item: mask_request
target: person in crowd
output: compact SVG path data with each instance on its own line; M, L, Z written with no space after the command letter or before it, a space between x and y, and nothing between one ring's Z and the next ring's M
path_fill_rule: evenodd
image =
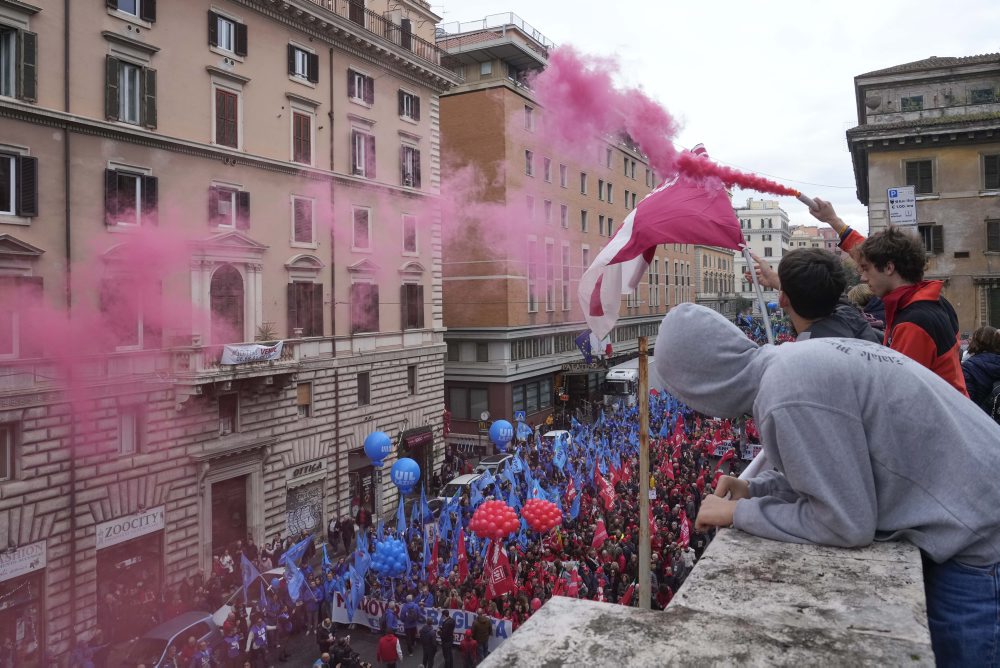
M1000 427L934 372L901 354L863 340L837 338L819 339L786 346L756 346L721 315L700 305L681 304L664 317L656 343L656 368L669 392L697 411L721 417L753 413L767 459L777 467L749 481L722 477L713 495L703 499L695 527L700 530L730 525L763 538L846 547L864 546L875 540L906 539L922 551L929 627L936 660L947 665L983 665L994 659L1000 636L996 618L1000 598L995 575L1000 566L1000 491L1000 458L994 457ZM917 406L919 411L885 410L885 406Z
M235 622L235 615L230 615L234 623L225 625L223 630L224 654L225 659L224 664L227 668L239 668L243 663L242 641L243 639Z
M474 668L479 661L479 653L478 644L474 637L471 629L467 629L461 642L459 648L460 653L463 659L463 668Z
M453 653L455 626L456 624L454 618L450 615L445 615L439 627L438 633L440 641L440 645L444 662L444 668L453 668Z
M418 605L414 600L412 595L407 595L406 600L400 611L400 617L403 623L404 631L406 639L406 648L408 656L412 656L419 626L424 617Z
M402 657L402 652L398 638L397 638L391 628L386 628L378 643L377 650L376 659L380 664L386 668L395 668L397 663Z
M267 659L269 635L268 630L263 618L260 614L255 614L252 619L253 622L249 630L247 645L250 657L250 662L254 668L266 668L269 664Z
M419 637L422 649L421 668L433 668L438 645L436 633L430 622L429 618L424 617L423 623L419 630Z
M978 405L995 418L996 398L1000 396L1000 387L996 387L1000 380L1000 331L990 326L983 326L974 331L970 338L968 348L969 357L962 363L962 370L970 398Z
M320 653L326 653L330 651L336 640L334 625L331 619L327 616L320 624L316 631L316 640Z
M866 239L843 222L829 202L816 198L815 205L809 212L817 219L827 223L838 233L840 247L851 254L858 262L861 278L883 302L885 309L885 330L883 343L935 372L962 394L968 396L960 365L960 340L957 314L948 300L942 296L943 282L935 280L924 280L926 254L922 243L913 235L895 227L890 227Z
M339 527L339 531L345 554L349 554L352 548L355 534L355 529L353 520L349 516L345 516L340 520Z
M331 655L325 652L320 655L320 657L312 664L312 668L333 668L333 664L331 664Z
M885 309L881 299L874 295L870 287L865 283L859 283L848 290L847 295L848 300L858 308L874 330L884 334L885 324Z
M492 634L492 624L484 609L480 608L476 618L471 627L472 635L477 644L477 648L479 655L479 660L483 660L489 653L489 640Z

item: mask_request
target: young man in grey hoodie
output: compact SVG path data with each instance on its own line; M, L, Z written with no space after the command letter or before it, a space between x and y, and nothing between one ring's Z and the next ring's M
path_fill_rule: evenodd
M854 547L880 540L904 539L922 549L931 641L939 664L996 665L1000 643L1000 494L1000 426L933 372L889 348L858 339L818 338L781 346L757 346L716 311L683 303L666 314L657 337L655 364L667 390L697 411L726 419L752 413L758 426L765 456L774 468L747 482L724 476L714 494L703 501L696 523L698 529L730 525L755 535L781 541Z

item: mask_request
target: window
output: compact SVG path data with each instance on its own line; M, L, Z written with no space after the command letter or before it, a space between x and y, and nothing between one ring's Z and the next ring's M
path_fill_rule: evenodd
M5 359L39 357L42 351L37 336L32 336L28 331L31 319L27 316L41 304L43 282L41 277L11 276L0 276L0 358Z
M406 187L421 188L420 151L414 147L405 145L401 147L401 184Z
M411 397L417 393L417 365L409 365L407 368L407 392Z
M492 75L492 61L487 61L480 64L480 75L483 76Z
M210 186L209 191L209 226L242 229L249 229L249 215L250 197L248 192L222 186Z
M108 55L106 61L106 96L105 103L107 119L153 128L156 128L156 71L150 68L140 66Z
M525 105L524 108L524 128L529 131L534 129L533 108L529 106Z
M296 111L292 113L292 158L294 162L310 165L312 164L312 115Z
M535 217L535 198L531 195L526 195L526 209L527 219L530 221L534 221Z
M37 83L36 79L37 65L37 34L0 25L0 95L35 102Z
M318 82L319 78L318 70L319 66L319 56L301 47L291 44L287 44L287 73L290 77L302 81L307 81L314 84ZM350 76L353 72L349 71L349 89L351 83ZM349 91L349 97L356 97L353 93ZM357 97L361 97L360 93Z
M416 121L420 121L420 98L413 94L399 89L398 94L398 108L399 116L405 118Z
M37 166L38 162L37 158L21 155L13 155L0 153L0 214L34 217L38 215Z
M551 242L547 242L545 246L545 289L546 311L553 311L555 302L554 285L554 273L555 269L554 264L554 246Z
M461 343L457 342L447 342L447 354L448 356L447 361L452 362L456 362L460 361Z
M587 174L582 172L581 171L580 178L580 193L586 195L587 193Z
M552 405L552 382L550 378L513 386L512 391L513 411L523 410L530 414L548 408Z
M526 149L524 153L525 157L525 173L529 176L533 176L534 172L533 167L533 152Z
M588 233L588 212L585 210L581 210L581 232Z
M613 154L611 147L607 147L605 150L605 166L609 168L613 167L612 166Z
M403 284L400 288L401 317L402 329L420 329L424 328L424 299L423 286L419 284Z
M527 285L528 299L528 312L532 313L537 311L538 255L536 240L529 240L528 247Z
M489 362L489 344L481 342L476 342L476 362Z
M626 188L625 193L624 202L626 211L629 210L629 206L630 200L629 198L630 194L628 190Z
M215 144L235 148L239 147L238 135L239 119L239 95L235 92L224 89L220 87L215 87Z
M614 235L614 223L613 219L609 217L607 220L607 235L610 237Z
M607 199L608 203L613 203L614 201L613 188L613 184L609 183L607 185Z
M560 204L560 224L563 229L568 229L569 225L568 220L568 206L565 204Z
M1000 189L1000 155L983 155L984 177L984 189L989 190L996 190Z
M140 407L127 407L119 410L118 420L119 454L124 455L130 455L135 454L141 450L142 442L143 417Z
M312 383L307 382L305 383L298 383L296 387L296 401L297 413L300 418L306 418L311 417L313 413L312 400Z
M994 89L990 88L984 89L972 89L970 92L970 104L984 104L996 102L996 94Z
M770 247L765 247L764 250L764 256L767 257L772 257L772 250L774 250Z
M15 431L16 425L12 423L0 424L0 482L13 480L15 476L15 463L14 459L15 451Z
M353 207L353 229L352 248L356 250L372 250L371 222L371 209L360 207Z
M288 338L294 338L323 336L323 285L319 283L303 282L297 281L287 284L287 304Z
M359 282L351 285L350 297L351 315L351 333L377 332L379 328L379 292L377 284Z
M292 239L293 243L313 244L315 237L313 210L313 200L299 197L292 197L293 218L292 223Z
M561 296L562 310L567 311L570 309L570 300L569 296L570 286L570 251L568 245L563 245L561 249Z
M914 111L919 111L923 109L923 95L918 95L916 96L905 96L901 98L901 111L905 112Z
M598 179L598 190L597 195L598 199L602 201L604 200L605 184L604 180Z
M404 253L417 253L417 221L416 216L403 214L402 218L403 238L403 243L402 248Z
M375 178L375 137L370 134L356 130L352 130L351 136L352 164L352 174L371 179Z
M357 376L357 389L358 405L363 406L370 405L371 401L370 380L370 372L359 372Z
M115 349L122 350L156 349L160 346L161 336L162 316L159 312L159 305L161 301L161 287L159 281L144 280L140 277L124 275L108 275L101 280L99 288L99 306L103 321L107 326L107 333Z
M987 245L986 250L989 252L1000 252L1000 219L986 220L987 232Z
M210 11L208 11L209 45L230 52L240 57L247 56L247 26L235 20Z
M144 21L151 22L155 22L156 18L156 0L107 0L107 4L109 8L134 16Z
M477 420L483 411L488 410L488 391L484 388L474 388L453 387L449 389L449 408L454 419Z
M156 224L156 212L158 201L158 178L151 176L122 170L106 169L106 178L105 205L106 211L106 225L138 225L146 222Z
M905 162L905 171L906 185L915 186L915 194L928 194L933 193L932 160L921 160L919 161L911 161Z
M631 209L635 209L637 205L637 193L633 192L631 194Z
M234 433L239 432L239 418L238 395L235 393L223 394L218 396L219 416L219 435L223 436Z
M581 252L581 265L585 271L590 265L590 249L587 247L582 247Z
M599 236L605 236L605 215L599 215Z
M543 210L544 222L549 225L552 221L552 206L553 204L551 200L543 200Z
M568 166L561 164L559 165L560 181L560 186L564 188L568 187Z
M348 73L348 97L357 102L361 102L368 105L372 105L374 101L374 79L371 77L349 68Z
M940 254L944 252L943 233L943 226L935 224L927 224L925 225L918 225L918 229L924 247L926 252L932 254Z
M551 169L552 165L551 159L547 157L543 157L543 177L545 181L551 183L552 179Z

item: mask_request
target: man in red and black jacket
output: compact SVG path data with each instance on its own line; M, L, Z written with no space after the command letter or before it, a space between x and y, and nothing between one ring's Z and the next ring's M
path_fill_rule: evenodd
M817 198L815 207L809 211L816 218L830 225L840 236L839 246L858 262L861 278L884 303L886 311L884 344L918 362L936 373L963 394L968 395L961 367L958 318L954 308L941 294L943 285L941 281L924 279L925 251L921 243L913 236L893 227L866 238L845 224L838 216L830 203Z

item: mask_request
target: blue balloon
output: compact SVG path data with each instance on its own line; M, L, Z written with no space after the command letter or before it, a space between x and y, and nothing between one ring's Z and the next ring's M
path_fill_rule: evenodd
M489 429L489 435L491 440L501 452L506 449L506 445L514 438L514 429L510 422L501 419L494 422Z
M392 538L388 538L376 543L376 552L372 562L372 568L381 575L389 577L399 577L406 573L406 546L402 541Z
M420 478L420 467L413 459L407 458L400 458L395 462L391 468L390 475L391 480L399 489L402 493L406 494L410 493Z
M379 467L383 465L385 458L392 452L392 442L390 437L382 431L376 431L371 434L365 439L364 446L364 452L371 460L374 466Z

